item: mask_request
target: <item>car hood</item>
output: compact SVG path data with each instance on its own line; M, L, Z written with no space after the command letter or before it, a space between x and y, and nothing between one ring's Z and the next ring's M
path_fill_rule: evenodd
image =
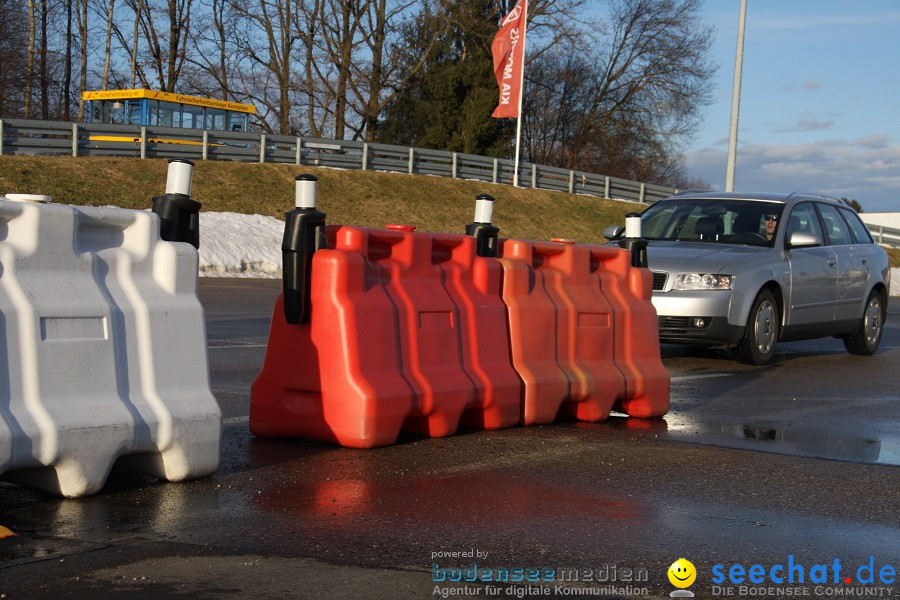
M714 243L670 241L650 241L648 245L648 266L652 271L680 272L721 273L735 262L754 257L760 257L767 253L772 252L772 248Z

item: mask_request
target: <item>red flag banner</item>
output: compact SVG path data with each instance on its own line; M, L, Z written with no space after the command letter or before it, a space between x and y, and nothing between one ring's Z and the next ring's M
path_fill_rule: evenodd
M496 118L515 118L519 116L519 97L521 93L522 71L524 67L524 45L526 21L526 0L519 0L515 6L504 18L491 46L495 74L499 88L499 104L491 115Z

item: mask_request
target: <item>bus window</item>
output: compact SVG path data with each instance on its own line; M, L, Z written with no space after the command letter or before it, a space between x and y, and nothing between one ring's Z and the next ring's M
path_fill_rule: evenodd
M185 104L182 107L182 116L181 127L188 128L201 129L203 121L203 107Z
M227 116L228 125L227 130L232 131L243 132L247 131L247 115L245 114L228 111Z
M103 102L103 109L102 122L110 124L125 124L125 116L124 103L120 101L114 101L112 102Z
M220 109L211 108L207 108L206 112L205 129L212 130L225 130L225 111Z
M151 124L167 127L180 127L181 117L181 106L175 102L160 101L158 106L156 119L151 118Z
M142 104L142 100L138 99L134 100L126 100L126 108L127 122L130 124L141 125L143 121Z

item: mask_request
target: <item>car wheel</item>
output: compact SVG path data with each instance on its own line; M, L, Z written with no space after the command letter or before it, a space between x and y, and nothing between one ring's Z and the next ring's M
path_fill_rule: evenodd
M770 290L764 289L758 294L752 306L746 327L744 336L737 349L739 357L742 361L757 365L761 365L770 361L774 354L780 328L780 318L778 306L774 295Z
M844 344L848 352L859 355L871 355L875 353L880 343L883 330L885 311L884 305L880 294L873 289L868 298L858 331L851 337L844 339Z

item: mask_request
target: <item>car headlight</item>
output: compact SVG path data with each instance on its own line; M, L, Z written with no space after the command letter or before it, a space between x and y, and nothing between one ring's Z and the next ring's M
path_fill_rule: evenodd
M734 275L718 274L686 273L681 273L676 276L672 290L731 290L733 287L734 279Z

